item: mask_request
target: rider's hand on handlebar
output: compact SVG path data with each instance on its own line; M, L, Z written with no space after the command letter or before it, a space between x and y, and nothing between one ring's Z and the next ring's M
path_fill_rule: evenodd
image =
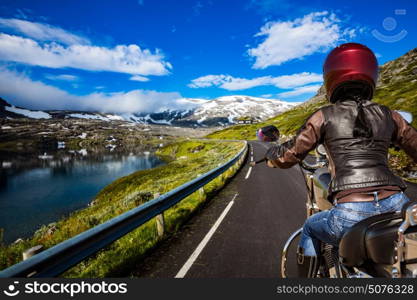
M277 168L278 167L273 161L267 160L267 166L273 168Z
M258 161L253 161L248 164L252 167L253 167L260 163L265 162L266 162L267 166L270 167L274 167L272 168L278 167L272 162L274 161L270 161L265 158L262 159Z

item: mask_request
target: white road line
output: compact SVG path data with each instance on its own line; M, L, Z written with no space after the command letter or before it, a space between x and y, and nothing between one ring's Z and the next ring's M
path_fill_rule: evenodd
M251 173L252 169L252 167L249 167L248 171L245 177L245 179L248 179Z
M226 207L213 226L206 235L197 247L183 266L177 274L176 274L175 278L184 278L187 273L191 267L211 238L227 214L231 207L234 203L234 201L238 195L239 194L235 194L233 198Z

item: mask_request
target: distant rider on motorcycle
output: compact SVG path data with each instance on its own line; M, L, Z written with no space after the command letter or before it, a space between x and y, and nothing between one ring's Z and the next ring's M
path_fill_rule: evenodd
M394 175L388 166L388 149L391 144L397 144L417 163L417 132L399 113L372 101L378 74L378 65L374 53L364 45L353 43L348 43L339 46L332 50L327 57L323 69L324 82L328 100L333 104L321 108L310 116L291 141L271 147L266 156L268 167L289 168L303 160L318 144L323 144L327 152L331 177L329 193L334 205L332 209L315 214L305 221L297 253L299 277L315 277L318 268L317 258L320 251L320 241L337 246L345 232L356 223L371 216L400 209L409 200L403 192L407 187L402 179Z

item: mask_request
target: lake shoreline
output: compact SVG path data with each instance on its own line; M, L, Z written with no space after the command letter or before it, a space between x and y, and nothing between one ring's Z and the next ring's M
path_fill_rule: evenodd
M169 158L171 162L151 169L139 171L116 180L101 190L94 199L94 205L75 211L67 217L60 220L50 226L42 226L32 237L22 240L15 244L0 246L0 270L20 261L23 251L37 245L41 245L46 249L121 214L150 200L157 194L162 194L192 179L197 175L205 173L237 154L243 146L243 142L227 142L192 140L185 140L181 142L173 143L157 151L156 155ZM133 259L138 259L158 243L159 239L152 220L116 242L106 251L99 254L68 271L64 277L97 277L114 276L122 272L128 272L129 262ZM224 177L216 179L204 188L204 193L194 193L185 199L178 205L168 210L166 215L167 233L175 231L206 198L216 190L223 186L228 177L232 176L235 172L231 171Z
M0 190L0 228L3 228L3 243L10 244L20 239L29 237L43 226L55 222L60 219L69 216L72 212L89 206L99 191L112 182L119 178L141 170L150 169L165 163L163 159L147 151L135 153L95 153L79 152L71 153L61 151L61 153L50 154L32 158L33 162L29 161L19 165L14 164L15 168L11 167L0 171L0 176L2 184Z

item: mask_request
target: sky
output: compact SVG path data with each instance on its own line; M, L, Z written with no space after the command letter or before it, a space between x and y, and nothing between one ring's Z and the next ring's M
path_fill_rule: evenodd
M12 104L33 109L67 109L122 113L153 112L168 109L185 109L193 105L182 98L199 98L208 100L227 95L244 95L295 102L305 101L315 94L322 83L322 66L328 52L337 45L348 42L364 43L374 51L380 64L399 57L417 46L417 0L380 1L276 0L90 0L86 1L50 0L35 1L2 0L0 4L0 96Z

